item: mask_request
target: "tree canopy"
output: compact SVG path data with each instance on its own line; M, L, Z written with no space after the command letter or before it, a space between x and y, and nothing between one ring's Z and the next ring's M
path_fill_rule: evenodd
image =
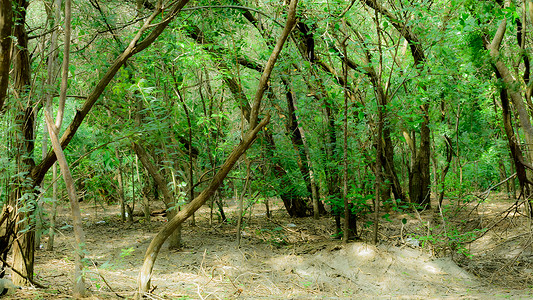
M336 222L336 234L346 240L360 237L361 227L375 225L374 239L377 243L379 224L393 209L440 210L444 203L463 203L476 200L473 194L496 188L514 198L533 217L530 197L533 190L533 148L531 61L532 1L461 0L245 1L234 0L104 1L0 0L0 195L6 231L20 242L0 249L4 256L13 248L14 283L33 282L33 253L42 233L53 236L53 206L61 199L56 190L68 191L79 244L78 256L82 278L84 238L77 201L121 205L121 219L133 218L135 208L142 207L145 220L150 221L150 205L161 204L168 213L168 222L150 244L139 278L139 293L149 292L154 259L167 237L179 248L181 224L207 202L225 222L224 199L246 195L249 202L280 199L291 218L332 215ZM63 181L51 170L58 161Z

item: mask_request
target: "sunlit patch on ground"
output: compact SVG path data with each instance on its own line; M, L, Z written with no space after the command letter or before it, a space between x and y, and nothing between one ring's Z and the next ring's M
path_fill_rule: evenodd
M318 221L311 218L293 219L288 217L278 202L272 220L267 220L262 207L255 207L251 218L245 219L244 235L240 249L235 244L235 224L209 224L208 208L204 208L196 216L197 226L192 227L188 221L183 230L184 248L178 251L162 248L156 263L152 280L154 299L323 299L491 299L495 297L526 299L530 296L529 290L515 290L489 283L487 277L480 278L459 267L453 259L426 244L417 247L406 242L407 233L415 233L418 227L424 228L416 218L410 219L401 230L401 220L405 215L391 215L391 222L382 222L379 246L363 242L353 242L346 244L332 238L334 227L332 218L322 218ZM89 262L86 275L93 299L117 299L121 297L133 297L138 274L146 248L162 222L154 221L150 227L142 223L124 224L118 219L118 207L109 208L104 211L86 207L87 217L85 228L88 242L87 247ZM71 228L57 236L56 251L37 251L36 279L51 287L46 290L25 288L17 292L15 299L66 299L70 297L73 240ZM490 260L483 260L482 256L497 251L502 254L502 264L494 265L494 274L507 274L503 268L504 255L516 255L530 251L517 236L511 242L500 235L488 234L469 247L477 256L469 260L475 267L477 262L496 263ZM489 222L503 207L485 204L483 208L490 209L483 217L483 222ZM531 277L533 267L523 267L523 280ZM435 221L432 212L423 212L421 219ZM364 240L370 240L371 232L365 228L361 232ZM60 220L68 224L68 210L64 209ZM228 207L227 213L231 218L235 214L234 207ZM527 264L521 258L515 264ZM507 234L512 235L512 230L507 226Z

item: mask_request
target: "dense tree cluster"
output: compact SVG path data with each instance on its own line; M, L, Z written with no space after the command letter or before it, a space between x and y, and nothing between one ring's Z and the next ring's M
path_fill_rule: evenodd
M53 249L55 208L64 190L70 202L77 241L77 278L82 277L84 237L77 201L120 203L124 222L140 207L148 222L154 201L162 201L169 221L150 245L139 278L139 292L148 292L153 264L163 242L170 237L172 247L179 247L181 223L206 203L217 209L220 220L225 222L224 199L232 197L264 202L268 210L269 198L279 197L292 217L331 215L336 219L337 233L346 239L358 236L358 220L371 213L376 235L380 218L393 208L406 207L421 210L441 206L444 201L468 201L470 192L484 190L505 181L500 187L511 196L528 200L533 190L533 147L531 63L531 33L533 18L533 1L414 0L290 1L108 1L17 0L0 2L0 201L3 207L0 222L8 238L0 240L3 259L12 248L15 284L32 281L35 244L39 245L42 233L48 236L48 249ZM83 280L76 280L75 294L84 294Z

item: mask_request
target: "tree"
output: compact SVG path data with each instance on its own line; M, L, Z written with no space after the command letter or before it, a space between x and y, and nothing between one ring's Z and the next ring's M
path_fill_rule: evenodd
M17 44L13 47L14 51L13 59L14 65L14 89L17 102L11 106L17 110L14 122L16 126L13 147L16 151L14 157L18 169L14 184L14 188L9 196L11 205L19 210L15 212L21 222L17 222L15 231L18 235L18 241L14 246L14 260L13 267L22 272L22 277L14 276L13 280L15 284L23 284L27 281L24 277L32 279L34 258L34 232L32 222L33 204L35 197L34 188L39 186L46 173L56 160L55 152L51 151L37 166L33 160L34 140L34 109L35 105L28 93L31 88L31 73L28 49L28 36L25 26L26 13L28 5L28 1L19 0L15 4L14 16L17 20L14 27L14 34ZM67 146L102 93L118 71L130 57L148 48L163 31L188 1L173 1L167 6L158 5L147 19L127 47L116 59L86 98L85 102L65 131L59 141L63 149ZM163 19L154 26L152 23L164 12L168 12L170 17ZM5 24L9 14L2 14L3 19L0 23Z
M297 5L297 0L292 0L289 6L287 19L285 27L268 61L264 71L260 79L258 88L251 108L249 124L249 129L238 146L236 146L221 168L213 178L207 188L203 191L158 232L150 244L145 254L144 262L139 274L138 281L138 288L137 299L145 293L149 291L153 267L161 246L177 227L203 205L215 192L241 155L251 146L260 130L271 120L269 114L259 122L259 114L261 106L261 100L266 89L268 81L277 59L294 25Z
M8 0L4 0L0 2L0 72L0 113L3 109L3 108L7 92L9 76L9 72L11 60L11 44L12 42L10 38L13 24L12 7L12 1Z

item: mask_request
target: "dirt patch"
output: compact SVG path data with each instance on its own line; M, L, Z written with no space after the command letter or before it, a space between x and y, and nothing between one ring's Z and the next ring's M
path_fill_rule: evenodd
M482 270L488 270L488 264L476 269L481 262L494 263L481 253L482 243L493 246L495 252L510 248L504 247L488 234L469 246L475 258L465 260L445 255L447 251L434 251L435 247L414 238L427 230L426 222L439 222L434 212L418 214L391 214L389 222L383 222L381 242L377 247L360 241L344 244L330 236L335 232L332 218L315 220L311 218L293 219L286 214L280 203L274 203L274 217L269 221L258 207L246 217L241 248L236 248L236 227L234 223L209 225L209 210L203 208L196 216L196 226L191 226L189 220L183 230L184 247L179 251L163 248L157 260L152 281L154 299L347 299L355 298L366 299L478 299L499 298L527 299L532 297L527 286L511 285L503 286L498 282L491 282ZM139 222L128 224L120 221L117 207L91 207L84 203L84 224L86 232L88 265L87 276L93 299L131 298L135 290L137 277L145 251L151 239L164 222L163 218L154 218L150 225ZM23 288L11 298L42 299L71 299L73 259L74 240L67 209L63 208L60 218L61 233L57 238L55 251L37 251L36 279L51 287L46 290ZM516 250L525 256L531 254L523 247ZM228 216L234 217L233 206L227 209ZM362 233L364 241L371 231L363 229ZM520 276L526 276L529 265L521 270ZM513 256L502 257L508 265ZM503 204L500 208L484 207L484 209L503 210ZM514 244L513 239L505 239L506 243ZM479 218L479 209L472 218ZM464 268L459 267L455 261L459 261ZM483 217L489 222L487 212Z

